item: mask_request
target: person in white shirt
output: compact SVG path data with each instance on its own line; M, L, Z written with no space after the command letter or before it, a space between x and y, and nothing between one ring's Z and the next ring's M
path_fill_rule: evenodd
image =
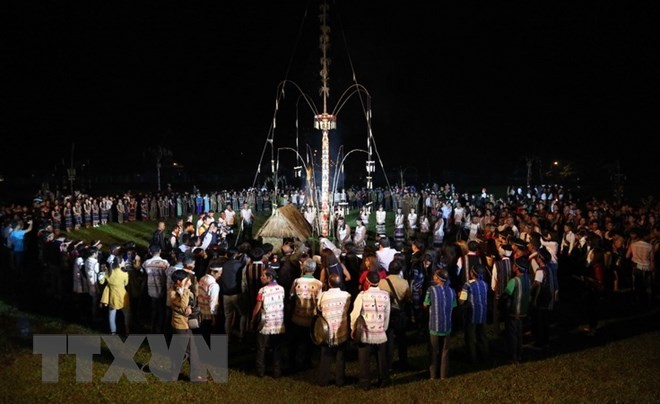
M376 252L376 254L379 264L383 269L387 269L394 258L394 256L397 252L396 250L390 247L390 241L388 237L381 237L379 240L379 248Z
M244 203L240 213L242 222L241 223L241 231L242 241L250 241L252 238L252 231L254 219L254 216L252 211L249 207L247 203Z
M386 235L386 213L382 205L381 204L376 212L376 233L380 236L382 236Z

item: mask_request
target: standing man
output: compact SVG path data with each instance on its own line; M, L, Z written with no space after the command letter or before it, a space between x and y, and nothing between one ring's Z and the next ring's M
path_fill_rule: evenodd
M360 387L367 390L371 387L369 371L370 367L369 358L372 351L377 351L378 364L379 386L384 387L390 385L390 379L387 364L387 336L386 331L389 325L390 305L389 293L378 288L380 277L376 271L370 271L367 276L369 288L360 292L356 297L351 315L351 322L352 338L357 340L359 364L360 368L359 383ZM357 323L360 316L364 319L365 326L359 336L356 332Z
M513 274L511 255L512 255L512 249L510 245L506 244L501 244L498 249L499 256L495 261L493 265L491 284L491 288L493 292L495 302L493 306L493 323L497 334L501 334L501 324L508 313L503 312L500 302L500 299L503 295L506 287Z
M160 246L154 244L149 247L151 258L145 260L142 266L142 271L146 274L147 280L147 290L151 303L151 333L162 333L164 330L164 324L166 304L167 282L167 272L170 266L168 261L160 257L161 251Z
M216 331L216 324L220 306L219 299L220 286L218 280L222 274L223 256L220 259L214 260L209 263L206 275L201 278L198 283L198 302L201 314L201 332L208 345L210 343L210 335Z
M335 359L335 377L337 386L343 386L345 379L345 360L344 356L348 337L348 318L351 296L348 292L341 290L342 280L338 274L331 274L329 278L329 288L326 292L322 292L321 296L318 301L318 310L328 324L329 331L328 344L321 346L321 350L319 370L319 384L323 386L327 385L329 380L329 368L334 356Z
M653 245L644 239L642 230L638 228L634 228L629 231L630 239L630 243L626 254L626 258L630 259L633 267L633 289L637 298L638 303L642 306L649 307L652 302L652 297L653 275L655 270Z
M522 359L523 319L527 316L530 298L530 281L527 275L530 268L529 260L525 257L521 257L516 259L513 267L515 275L507 284L504 293L504 298L508 299L508 308L505 326L507 343L511 357L512 362L517 365Z
M253 328L256 328L259 313L261 313L261 320L263 327L258 331L257 340L256 364L257 376L264 377L266 365L265 360L267 346L271 348L273 353L273 377L277 378L281 376L281 348L283 341L283 335L285 331L284 316L284 300L285 292L283 287L277 284L275 270L268 268L262 271L261 280L263 287L258 291L256 304L252 313L252 322Z
M227 236L227 241L229 245L235 245L235 217L236 213L233 208L231 204L227 204L224 213L225 224L229 230Z
M250 241L252 238L252 229L253 225L254 217L253 213L247 202L244 202L240 213L242 221L241 224L241 237L242 235L241 241Z
M386 278L379 281L379 288L388 292L390 296L391 305L389 326L387 330L387 340L388 350L387 354L388 362L388 369L392 369L395 343L398 350L398 368L404 370L408 368L406 333L407 325L407 314L408 306L412 299L409 285L407 280L403 279L400 275L404 265L400 259L394 259L390 264L388 268L388 274Z
M291 328L287 330L287 335L289 342L289 361L291 369L302 370L311 367L312 343L310 336L310 329L312 318L316 313L317 306L322 290L322 282L313 276L317 266L315 261L311 258L307 258L303 264L304 275L294 280L290 290L291 304L292 305Z
M486 335L486 322L488 309L487 300L488 286L483 278L485 270L481 264L470 268L470 280L464 284L458 300L462 304L467 304L467 308L464 313L465 315L465 331L464 335L466 348L470 359L474 365L477 361L478 353L483 361L488 359L488 341Z
M433 276L434 286L429 287L426 294L424 302L424 307L429 309L429 331L432 354L431 358L430 373L430 380L440 379L445 379L447 374L449 347L449 337L451 333L453 308L457 306L456 295L455 291L447 285L449 275L446 269L436 269Z

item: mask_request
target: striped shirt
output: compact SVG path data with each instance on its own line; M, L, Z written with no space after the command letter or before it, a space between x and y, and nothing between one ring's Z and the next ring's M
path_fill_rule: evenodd
M332 288L322 293L318 301L318 308L321 313L328 324L329 330L329 345L332 346L338 345L344 342L348 339L348 314L351 296L348 292L343 291L339 288Z
M430 306L429 317L429 333L432 335L445 336L451 334L452 322L452 310L457 304L455 290L446 284L431 286L427 291L424 304Z
M386 331L389 325L390 305L390 296L388 292L375 287L372 287L359 293L354 302L353 310L351 313L351 328L355 329L358 318L361 314L364 318L366 327L366 331L362 334L360 342L368 344L380 344L387 341Z
M487 285L482 279L474 279L476 280L471 280L464 284L463 288L460 295L459 300L463 301L467 301L468 307L468 322L472 324L485 324L487 316Z
M260 289L257 295L257 301L262 301L262 320L265 322L263 327L259 333L267 335L274 334L281 334L285 332L284 317L284 297L285 295L284 288L274 281Z

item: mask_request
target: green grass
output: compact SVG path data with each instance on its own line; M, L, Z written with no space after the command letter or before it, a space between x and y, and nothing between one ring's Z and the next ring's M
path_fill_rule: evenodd
M75 356L61 355L59 363L59 383L41 383L41 356L32 354L30 336L19 336L16 327L17 318L26 319L32 324L34 333L89 334L94 331L56 319L23 313L3 303L0 308L1 343L0 401L4 403L27 402L189 402L214 401L220 398L225 402L336 402L538 402L657 402L657 393L660 388L660 332L656 331L577 352L516 365L503 365L492 368L461 371L460 361L450 359L450 377L444 381L426 381L422 370L394 375L392 387L362 391L353 384L339 388L335 386L321 387L314 385L315 369L276 379L259 378L241 370L236 361L252 361L254 355L230 349L230 363L229 379L227 384L176 382L162 382L150 374L145 383L131 383L124 378L118 383L102 383L102 378L112 359L108 352L95 356L93 383L75 383ZM410 352L412 363L427 364L424 344L414 344ZM148 350L144 347L134 356L137 363L147 363L149 356ZM350 360L347 367L347 375L354 378L357 374L357 361ZM460 338L452 338L452 351L460 345Z
M73 230L66 234L67 238L74 240L83 240L87 242L94 240L100 240L103 245L102 248L106 250L110 244L117 243L122 244L126 242L131 241L141 248L146 249L153 233L156 230L158 221L134 221L136 222L112 223L95 228L82 228L78 230ZM270 214L267 212L256 215L253 230L253 235L256 235L258 231L268 218ZM375 213L373 213L368 228L368 235L370 239L375 240ZM348 225L355 226L355 220L358 216L358 211L353 211L346 217ZM387 228L393 233L394 212L388 212L387 217ZM169 229L175 223L175 219L170 219L166 221L166 228Z

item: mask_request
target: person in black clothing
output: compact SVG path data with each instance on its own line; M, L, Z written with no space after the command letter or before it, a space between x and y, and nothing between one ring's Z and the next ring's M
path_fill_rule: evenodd
M245 309L242 297L242 279L244 263L236 248L230 247L227 253L228 259L223 266L223 271L220 280L221 290L223 297L223 307L225 319L225 331L229 341L233 340L233 332L236 320L237 313L239 317L239 330L238 339L242 341L246 329L249 314Z

